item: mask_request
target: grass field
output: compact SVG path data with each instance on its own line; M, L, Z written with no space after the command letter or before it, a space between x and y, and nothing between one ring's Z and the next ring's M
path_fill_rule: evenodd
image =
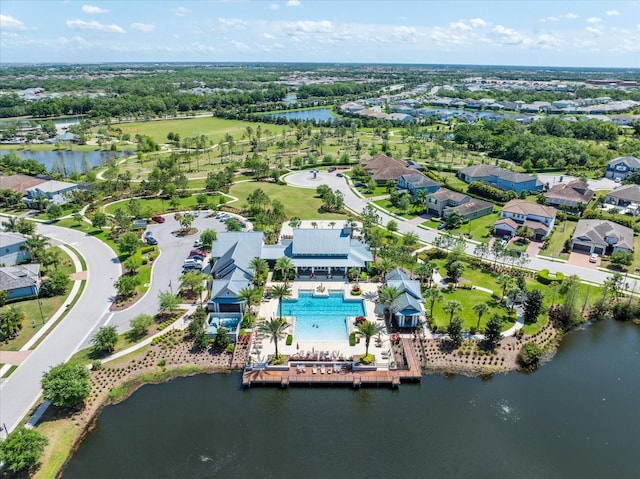
M479 290L466 290L462 289L448 290L442 290L443 297L442 301L436 302L434 306L434 320L439 330L446 329L449 322L449 313L444 312L443 308L447 301L456 300L462 304L463 309L458 315L463 321L463 328L466 330L477 325L477 316L472 309L474 305L480 303L487 303L491 310L481 318L480 327L483 328L494 313L505 318L504 329L508 329L512 323L508 324L506 320L507 314L506 309L493 299L490 294ZM425 306L429 309L429 303Z
M572 221L567 220L566 222L558 221L555 226L549 242L549 247L540 253L546 256L551 256L555 258L567 259L570 254L562 252L566 240L571 239L576 227L577 223Z
M493 226L499 217L499 213L493 213L482 217L471 220L468 224L464 224L457 228L449 231L454 234L459 234L470 235L473 240L484 242L488 242L491 237Z
M175 209L171 208L168 200L159 198L141 198L137 199L143 211L147 208L152 214L159 213L165 213L177 211L198 210L198 206L195 195L182 198L178 198L180 205ZM106 205L104 208L105 213L110 214L114 214L117 209L120 208L127 213L127 202L130 200L123 200ZM220 204L220 198L229 199L223 196L209 193L208 195L209 201L207 205L208 208L214 207Z
M303 219L320 219L324 220L345 219L348 215L336 213L325 213L320 210L323 201L317 197L314 190L301 188L295 188L287 186L264 182L245 182L234 184L230 189L229 194L238 197L239 201L230 204L241 209L247 206L246 199L255 189L261 189L268 195L271 200L277 200L283 203L287 218L297 216Z

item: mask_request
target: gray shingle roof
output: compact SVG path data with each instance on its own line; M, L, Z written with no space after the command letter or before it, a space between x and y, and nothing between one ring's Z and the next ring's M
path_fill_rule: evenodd
M551 200L557 199L564 200L568 200L573 202L586 204L590 202L594 194L593 190L589 189L587 184L579 180L574 180L568 183L561 183L554 186L547 191L544 195L547 198Z
M608 197L620 199L626 201L640 203L640 185L631 184L622 186L611 192L606 195L607 199Z
M412 184L416 188L424 188L434 186L440 186L440 184L428 177L422 174L418 173L413 173L409 174L402 175L397 179L403 178L407 184Z
M39 275L40 265L36 263L31 264L17 265L14 266L0 267L0 290L7 291L32 286L39 281Z
M602 245L606 247L609 244L605 241L605 237L614 237L618 240L614 247L623 248L633 251L633 229L609 221L597 219L583 219L578 221L575 232L572 239L584 242L591 242L598 245Z
M495 176L509 182L516 183L522 183L537 179L531 175L524 173L518 173L510 171L491 165L481 164L483 165L476 165L460 169L459 171L465 175L474 178L487 178L491 176Z
M8 232L0 232L0 246L6 248L15 245L20 245L26 242L26 237L20 233Z
M626 156L622 157L619 157L612 160L607 164L611 167L616 165L619 163L624 163L633 168L636 169L640 168L640 159L637 158L632 156Z

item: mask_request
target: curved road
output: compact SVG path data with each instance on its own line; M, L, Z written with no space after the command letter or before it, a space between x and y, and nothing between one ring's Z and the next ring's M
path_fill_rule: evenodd
M288 185L304 188L315 188L321 184L325 184L335 190L339 190L343 193L346 207L360 214L367 204L367 199L358 197L347 183L345 178L337 177L335 173L320 171L314 180L309 171L287 174L284 178ZM526 267L537 271L547 269L552 272L561 272L565 275L576 275L585 281L601 284L612 274L593 269L586 268L559 262L555 262L537 257L532 257ZM381 224L385 225L391 220L398 222L398 231L403 234L411 232L415 234L423 241L432 244L438 235L437 230L426 230L391 216L377 209L377 212L381 219ZM628 278L629 288L640 292L640 282L630 278ZM465 248L467 254L474 255L475 244L467 242Z

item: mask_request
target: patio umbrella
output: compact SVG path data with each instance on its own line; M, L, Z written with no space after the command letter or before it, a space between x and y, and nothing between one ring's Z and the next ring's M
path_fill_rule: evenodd
M299 343L296 344L296 349L299 350Z

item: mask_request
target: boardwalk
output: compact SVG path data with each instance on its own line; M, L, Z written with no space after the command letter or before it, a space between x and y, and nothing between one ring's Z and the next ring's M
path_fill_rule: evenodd
M341 385L357 388L364 385L398 387L401 382L416 382L421 380L421 371L416 359L410 339L404 339L403 344L406 355L408 367L403 369L387 370L354 370L341 363L332 363L294 362L288 368L280 370L250 369L245 369L242 381L243 387L249 387L253 385L278 386L285 388L294 385L314 386L319 385L330 385L334 386ZM303 372L297 368L297 364L304 364L305 368ZM340 364L340 371L334 371L334 364Z

